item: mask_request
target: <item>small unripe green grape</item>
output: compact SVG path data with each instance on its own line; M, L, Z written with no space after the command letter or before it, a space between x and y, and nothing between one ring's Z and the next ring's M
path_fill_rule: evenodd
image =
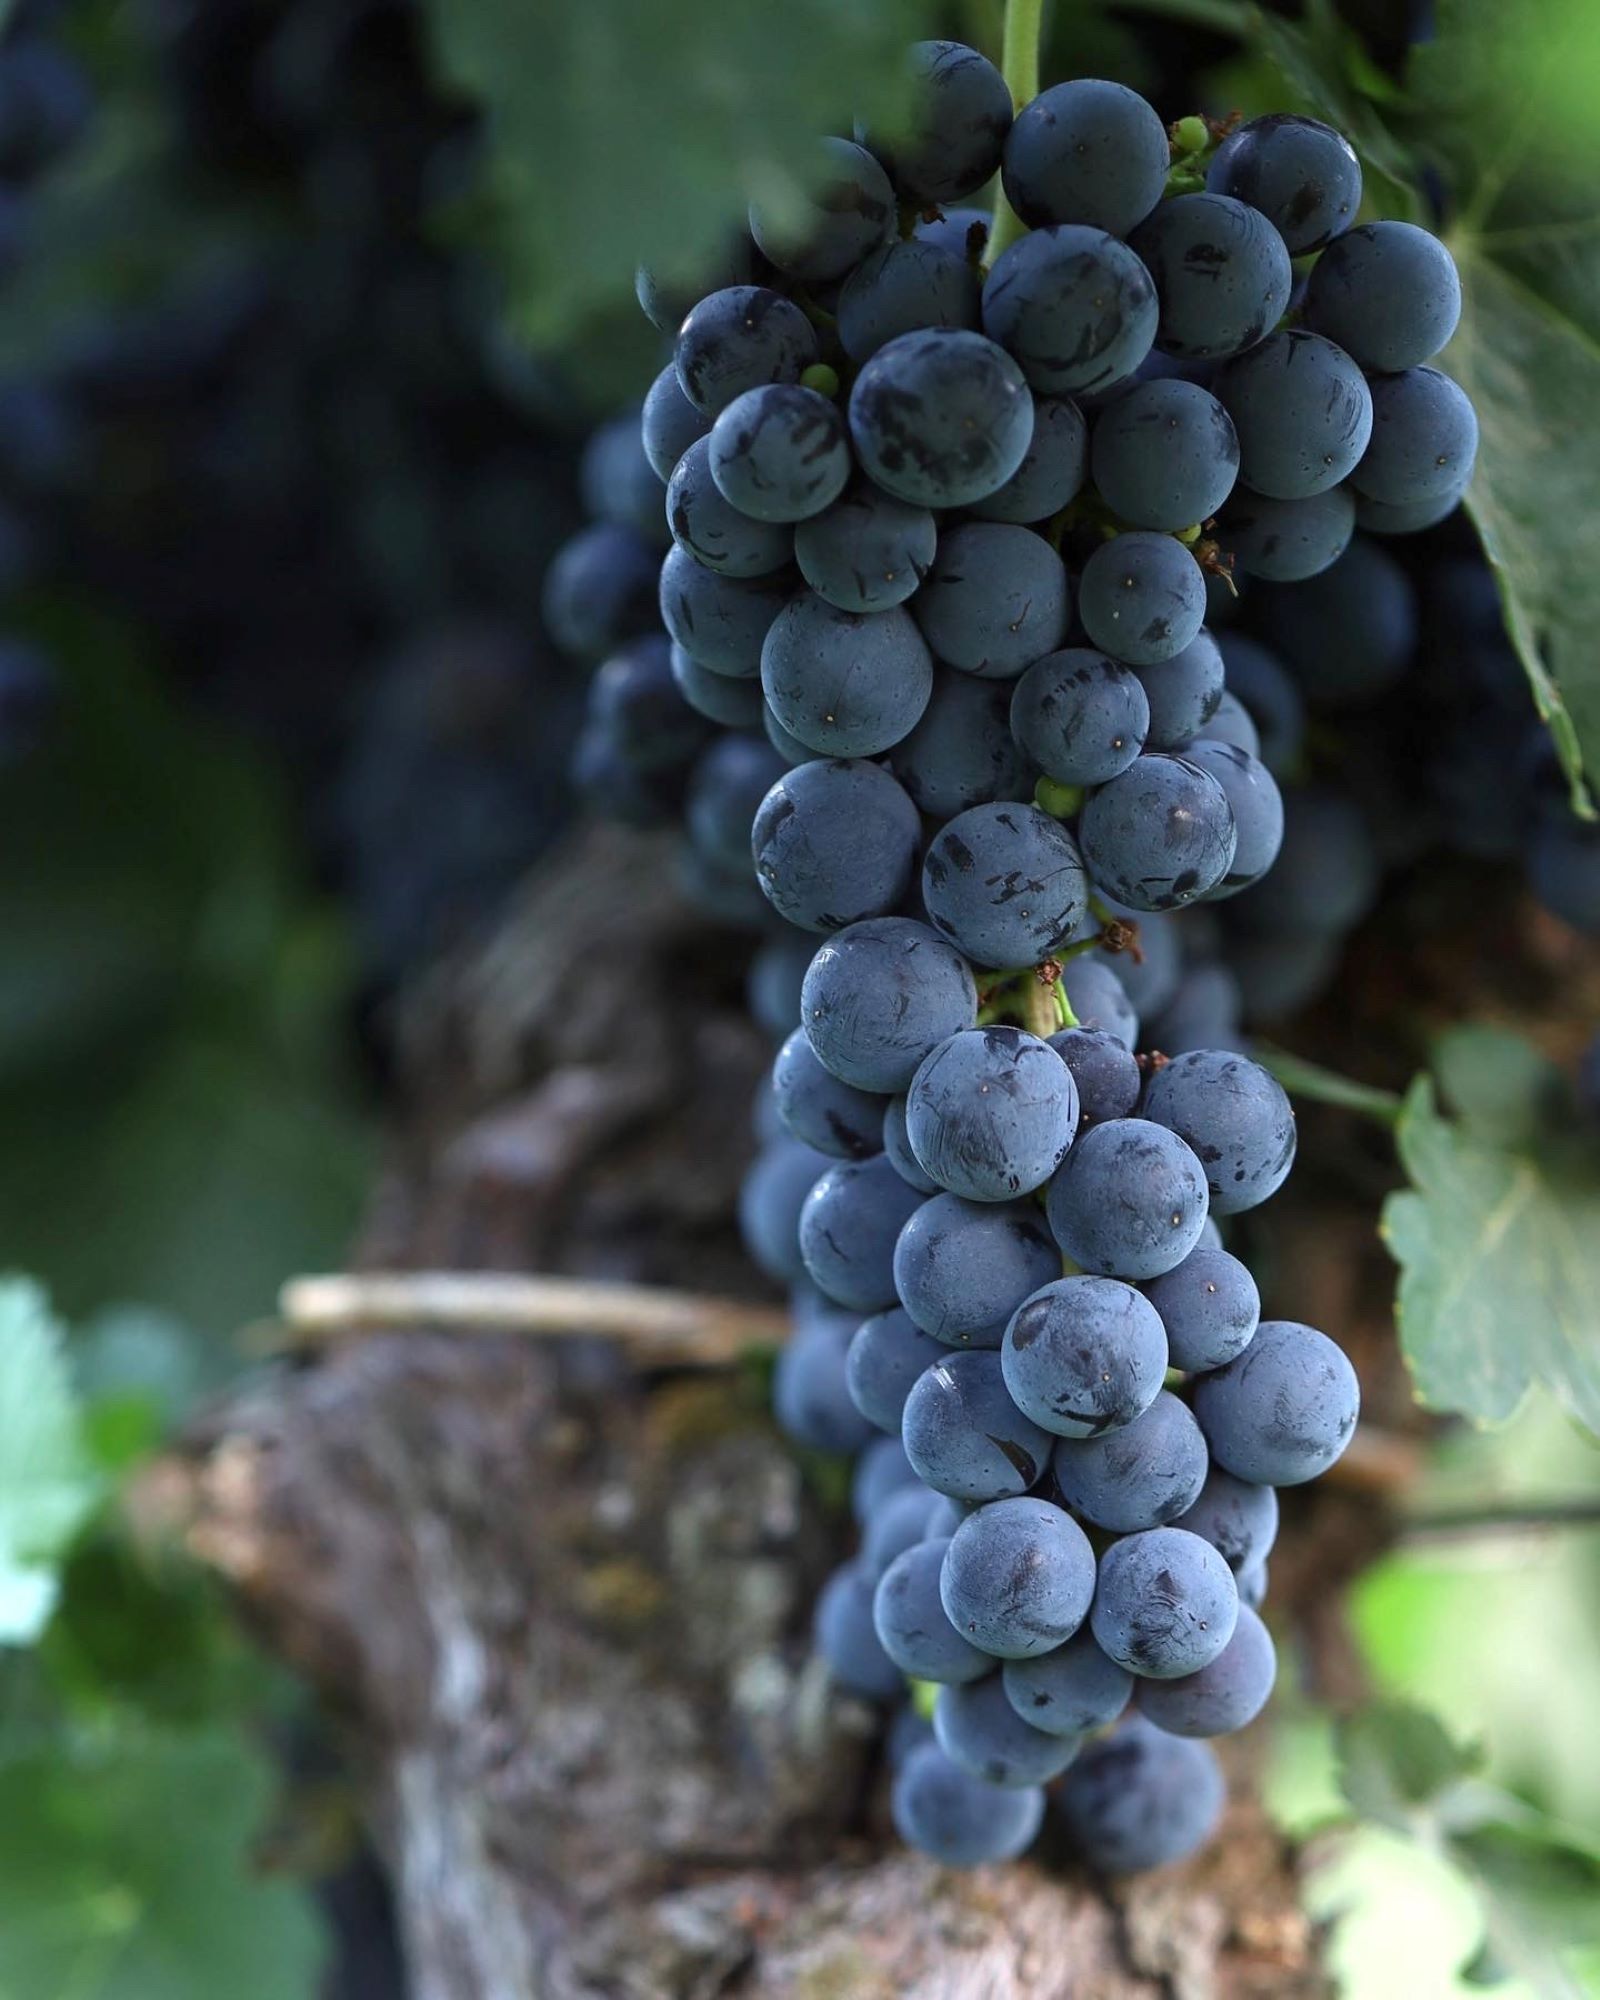
M1069 819L1080 810L1084 797L1083 788L1060 783L1046 776L1041 776L1036 783L1034 801L1041 811L1059 819Z
M840 379L836 370L827 363L814 363L803 370L800 379L801 385L829 398L835 397L839 391Z
M1179 120L1173 128L1173 141L1181 153L1193 154L1203 151L1210 142L1210 133L1204 119L1197 115L1189 115Z

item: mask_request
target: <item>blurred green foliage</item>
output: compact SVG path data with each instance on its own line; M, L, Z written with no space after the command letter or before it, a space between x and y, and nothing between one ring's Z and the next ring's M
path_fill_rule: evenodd
M139 662L130 634L82 611L49 604L34 621L67 685L50 740L0 785L0 925L10 943L0 967L0 1117L10 1142L0 1156L0 1200L9 1259L43 1275L71 1315L129 1298L161 1306L221 1340L270 1308L286 1273L337 1257L356 1215L371 1154L343 1067L340 1010L349 980L343 936L301 880L285 807L264 770L237 742L182 711Z
M1434 1080L1424 1073L1411 1087L1396 1130L1400 1157L1411 1186L1388 1197L1382 1234L1402 1269L1396 1313L1400 1338L1420 1398L1434 1408L1498 1422L1514 1413L1532 1381L1540 1381L1592 1429L1600 1432L1600 1355L1595 1342L1595 1306L1600 1294L1600 1162L1559 1072L1517 1035L1468 1025L1445 1036L1434 1055L1439 1080L1457 1116L1442 1115Z

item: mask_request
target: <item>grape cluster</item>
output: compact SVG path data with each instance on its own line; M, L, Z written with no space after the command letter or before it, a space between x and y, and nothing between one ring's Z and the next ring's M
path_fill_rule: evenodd
M1276 1191L1294 1159L1295 1120L1276 1079L1243 1053L1232 941L1272 935L1286 819L1278 778L1295 768L1301 700L1269 652L1231 625L1237 582L1285 596L1349 558L1354 534L1414 533L1453 509L1471 473L1477 431L1467 399L1430 361L1454 330L1460 294L1448 252L1408 224L1360 224L1361 170L1341 136L1303 117L1167 128L1135 92L1093 79L1054 85L1016 113L1000 74L973 49L936 41L911 52L913 112L903 132L824 140L808 215L753 213L714 281L682 293L644 271L638 298L673 349L641 408L591 448L596 520L555 563L546 611L567 645L597 662L578 769L592 796L631 820L685 820L687 883L714 912L757 933L750 1006L779 1046L740 1218L753 1260L793 1293L796 1327L774 1380L778 1421L805 1447L856 1454L860 1547L819 1600L815 1641L842 1685L887 1704L913 1681L937 1686L931 1736L908 1710L893 1730L895 1820L909 1842L954 1865L1018 1854L1033 1839L1051 1783L1078 1846L1108 1870L1159 1865L1206 1837L1223 1793L1207 1739L1249 1722L1271 1691L1273 1646L1258 1616L1281 1487L1317 1477L1349 1441L1359 1397L1350 1363L1322 1332L1261 1317L1257 1288L1218 1226ZM998 170L1009 206L998 225L964 203Z
M830 1580L816 1610L815 1641L839 1683L872 1701L901 1699L907 1680L936 1685L931 1733L903 1724L892 1804L906 1840L952 1866L1008 1858L1033 1840L1051 1780L1075 1842L1090 1863L1111 1871L1157 1866L1190 1851L1214 1826L1223 1786L1205 1739L1245 1726L1265 1704L1276 1674L1273 1644L1258 1614L1278 1515L1276 1490L1318 1477L1349 1442L1360 1398L1351 1365L1327 1336L1295 1321L1264 1321L1250 1270L1223 1247L1217 1221L1255 1207L1281 1186L1293 1162L1296 1124L1271 1074L1233 1051L1205 1050L1142 1065L1114 1032L1075 1028L1045 1040L1010 1025L972 1026L976 995L966 962L917 922L890 917L848 927L821 948L803 981L802 1018L775 1058L768 1111L777 1127L746 1183L743 1220L752 1255L793 1290L797 1330L778 1361L774 1404L785 1431L811 1450L858 1454L859 1550Z

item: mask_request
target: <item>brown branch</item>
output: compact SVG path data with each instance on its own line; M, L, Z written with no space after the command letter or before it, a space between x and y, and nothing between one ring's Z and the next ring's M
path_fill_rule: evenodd
M721 1367L748 1352L786 1339L790 1317L784 1308L625 1283L520 1274L439 1272L359 1273L295 1277L280 1292L281 1322L252 1336L254 1350L273 1352L318 1347L374 1331L424 1327L456 1333L512 1333L538 1337L606 1336L616 1338L642 1365Z
M1600 1527L1600 1495L1538 1501L1509 1501L1421 1511L1406 1518L1403 1529L1407 1539L1429 1539L1460 1534L1476 1535L1500 1532L1515 1533L1571 1527Z

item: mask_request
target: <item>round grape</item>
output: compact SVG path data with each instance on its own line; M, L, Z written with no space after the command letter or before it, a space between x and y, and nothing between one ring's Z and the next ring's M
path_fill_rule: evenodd
M1218 193L1193 193L1165 201L1135 234L1132 246L1148 268L1161 303L1156 343L1164 353L1190 360L1218 359L1246 351L1264 338L1281 319L1289 303L1292 279L1289 253L1275 228L1253 208Z
M976 1508L956 1530L944 1553L939 1589L943 1609L958 1632L986 1654L999 1658L1030 1658L1049 1651L1071 1638L1087 1618L1095 1587L1095 1557L1085 1534L1067 1512L1046 1501L1032 1497L1003 1500Z
M799 1216L806 1196L832 1160L808 1146L790 1140L770 1146L760 1154L745 1175L740 1191L739 1216L742 1237L747 1253L764 1274L780 1284L794 1281L805 1274L798 1239Z
M644 399L640 422L642 446L650 464L663 484L669 481L675 466L692 443L708 434L711 420L685 396L678 380L675 367L670 363L659 373Z
M1338 347L1318 334L1298 328L1275 333L1219 371L1214 386L1237 431L1239 477L1256 493L1279 499L1305 499L1329 489L1350 474L1367 448L1373 429L1374 398L1358 366Z
M881 1645L900 1670L916 1679L950 1685L976 1681L992 1673L994 1662L959 1630L943 1607L940 1594L941 1569L950 1544L947 1538L920 1541L897 1556L878 1580L873 1607L874 1625Z
M1018 1858L1033 1843L1043 1819L1044 1793L1040 1787L1006 1790L974 1777L950 1760L935 1741L913 1748L896 1775L891 1795L891 1811L896 1832L908 1846L947 1867L969 1868Z
M830 1577L820 1592L812 1625L816 1651L827 1664L834 1680L851 1692L871 1701L888 1702L903 1694L903 1675L881 1646L872 1620L873 1586L856 1564L846 1564Z
M1222 655L1215 639L1203 627L1189 645L1171 659L1137 671L1151 712L1146 747L1162 751L1185 750L1205 731L1224 693L1225 670Z
M1296 1153L1296 1122L1291 1104L1279 1080L1259 1064L1228 1050L1197 1050L1175 1057L1149 1079L1142 1115L1182 1137L1205 1166L1212 1214L1229 1215L1244 1212L1269 1198L1286 1180Z
M934 561L938 540L934 517L925 507L913 506L862 482L848 491L827 510L797 524L793 537L794 554L802 575L817 594L844 611L863 613L894 609L914 593Z
M893 1269L894 1249L902 1227L924 1199L906 1185L880 1154L865 1160L834 1164L815 1182L801 1209L799 1223L800 1253L807 1274L826 1296L863 1314L886 1310L896 1302Z
M1254 1484L1278 1486L1301 1484L1320 1475L1340 1456L1353 1433L1359 1409L1359 1385L1346 1355L1322 1333L1295 1322L1265 1321L1242 1353L1220 1370L1200 1377L1195 1384L1194 1407L1214 1459L1225 1469Z
M1061 1647L1033 1658L1007 1660L1002 1667L1002 1683L1008 1701L1021 1719L1050 1735L1074 1738L1105 1727L1123 1714L1133 1691L1133 1678L1101 1652L1088 1629L1081 1629Z
M659 565L659 610L668 632L690 657L708 670L737 678L752 678L759 672L763 645L772 622L790 599L794 582L788 571L746 579L723 576L703 565L683 547L674 547Z
M1162 121L1145 99L1118 83L1082 78L1043 90L1016 117L1004 147L1003 183L1010 206L1029 224L1086 224L1118 236L1126 236L1163 198L1171 151Z
M979 518L1029 526L1045 522L1069 504L1081 490L1088 471L1088 429L1080 409L1070 398L1038 396L1034 400L1034 429L1026 454L1013 476L971 509Z
M896 212L894 194L881 165L865 148L838 137L826 137L817 141L819 182L802 202L774 216L759 204L752 204L749 215L750 233L758 247L778 270L808 283L840 278L893 232Z
M1019 1305L1006 1330L1000 1354L1007 1387L1021 1411L1059 1438L1087 1438L1128 1425L1154 1402L1165 1375L1167 1349L1159 1317L1132 1286L1102 1277L1076 1276L1053 1280Z
M1090 1627L1097 1643L1109 1657L1140 1679L1167 1680L1197 1672L1220 1655L1233 1634L1239 1601L1232 1571L1209 1543L1183 1529L1160 1527L1119 1538L1102 1555Z
M821 946L806 974L802 994L802 1022L818 1056L835 1075L868 1091L904 1092L927 1052L950 1035L974 1024L977 1010L976 984L965 960L926 926L905 918L878 918L847 927Z
M941 1192L910 1215L895 1249L894 1268L896 1291L908 1315L925 1332L951 1347L998 1348L1011 1313L1031 1294L1060 1274L1060 1254L1036 1204L1023 1201L1006 1204L975 1203Z
M1266 766L1244 749L1212 740L1202 740L1191 745L1185 755L1214 778L1225 793L1235 820L1236 838L1234 857L1221 884L1211 893L1214 899L1231 896L1259 880L1273 864L1281 849L1285 822L1282 796Z
M1135 667L1153 666L1183 651L1199 634L1206 607L1205 578L1188 549L1168 535L1136 532L1118 535L1095 549L1084 566L1079 587L1079 617L1093 643L1116 660Z
M1398 373L1428 361L1446 345L1456 329L1461 309L1461 285L1451 252L1433 233L1405 222L1384 220L1353 227L1330 246L1313 267L1306 289L1304 316L1306 325L1338 344L1360 368L1373 373Z
M765 696L779 723L821 757L875 757L906 736L923 714L931 693L934 667L926 645L911 617L901 607L867 615L844 611L808 590L791 599L773 618L762 645L760 669Z
M1113 1876L1156 1868L1181 1861L1201 1847L1217 1827L1225 1800L1225 1785L1214 1754L1207 1744L1170 1736L1134 1714L1109 1738L1090 1746L1067 1774L1059 1795L1059 1809L1074 1844L1087 1866Z
M941 1192L937 1184L926 1175L911 1150L906 1125L904 1094L890 1098L884 1114L883 1135L883 1151L895 1169L907 1183L921 1193L931 1196Z
M1170 1366L1188 1372L1204 1372L1227 1364L1249 1344L1259 1323L1260 1297L1254 1278L1244 1264L1222 1249L1201 1243L1177 1267L1145 1284L1144 1293L1161 1318L1167 1334Z
M1202 1537L1214 1546L1240 1578L1246 1570L1263 1565L1276 1539L1280 1507L1273 1487L1250 1484L1212 1464L1200 1495L1192 1507L1172 1524Z
M865 1319L852 1338L846 1357L846 1387L857 1409L877 1428L899 1438L906 1396L921 1373L944 1355L946 1348L916 1327L902 1308L896 1307Z
M637 530L606 521L581 530L558 549L545 575L542 596L543 623L550 637L561 650L583 658L597 659L629 639L652 635L656 625L653 600L659 557Z
M1460 386L1436 368L1417 367L1396 375L1379 377L1372 386L1373 416L1371 440L1352 476L1352 483L1367 499L1393 506L1404 506L1435 501L1460 492L1471 474L1478 444L1478 426L1473 406Z
M700 564L721 575L743 579L767 576L787 566L793 554L793 536L786 527L753 519L733 506L719 489L712 476L710 439L702 437L692 442L679 459L667 487L666 516L674 541Z
M757 878L770 903L787 921L803 929L824 932L891 911L903 901L912 879L922 833L917 808L894 778L875 763L848 761L811 761L780 775L760 802L749 837Z
M772 1093L782 1125L789 1134L835 1159L865 1159L881 1152L883 1098L857 1090L833 1077L819 1062L800 1028L794 1029L780 1048L772 1070Z
M891 243L872 253L851 275L840 294L837 310L837 333L847 355L859 366L897 336L930 328L977 330L981 320L981 288L977 273L962 254L915 238Z
M1354 222L1362 197L1362 174L1355 152L1344 137L1322 122L1282 112L1254 119L1229 136L1215 153L1207 175L1208 189L1243 202L1265 215L1278 230L1291 256L1300 257L1325 246Z
M1059 822L1032 806L997 802L971 808L943 826L929 845L924 860L922 887L930 923L976 964L998 968L1038 964L1071 937L1087 911L1087 883L1076 843Z
M677 335L673 360L680 388L690 404L711 419L747 389L774 382L794 383L817 358L816 337L806 314L779 293L760 286L733 286L709 294L690 310Z
M1174 1680L1146 1681L1140 1691L1140 1708L1154 1725L1180 1738L1205 1738L1235 1732L1254 1720L1265 1706L1276 1679L1276 1653L1270 1634L1255 1611L1241 1604L1233 1636L1217 1658L1195 1673Z
M1120 1119L1097 1125L1080 1134L1050 1185L1046 1211L1051 1229L1063 1251L1085 1271L1137 1282L1159 1276L1181 1263L1198 1241L1208 1212L1204 1168L1185 1142L1164 1127L1139 1119ZM1140 1299L1157 1328L1160 1322L1148 1302ZM1165 1332L1159 1338L1165 1368Z
M733 679L707 670L674 642L670 646L669 664L672 680L683 700L703 717L729 729L748 730L761 726L764 704L758 681Z
M955 1764L987 1783L1007 1788L1033 1786L1057 1778L1077 1754L1077 1742L1039 1731L1021 1719L1006 1698L1001 1673L993 1671L987 1678L967 1686L942 1688L934 1707L934 1729L937 1742Z
M849 398L849 424L857 455L872 480L893 496L918 505L940 508L968 506L999 489L1019 469L1032 435L1033 403L1017 363L992 339L964 329L931 329L901 335L882 346L861 369Z
M1233 860L1237 836L1226 794L1213 776L1187 758L1145 754L1124 774L1092 793L1080 817L1079 834L1085 861L1096 884L1125 904L1146 911L1177 908L1207 894L1224 879Z
M1015 357L1032 388L1047 395L1104 389L1133 374L1148 353L1156 334L1159 307L1150 272L1127 245L1100 230L1074 224L1032 230L1002 252L985 282L982 307L985 332Z
M788 1438L807 1449L842 1455L858 1452L872 1435L872 1428L852 1402L847 1388L846 1359L852 1328L851 1316L834 1314L798 1329L780 1349L774 1369L772 1397L775 1420Z
M1140 1020L1117 971L1103 959L1091 954L1072 958L1063 969L1060 982L1079 1027L1106 1033L1132 1052L1139 1039Z
M1006 1389L998 1354L983 1349L952 1354L923 1373L907 1395L901 1433L906 1454L918 1476L931 1488L954 1499L979 1502L1022 1496L1034 1485L1047 1465L1050 1436L1017 1409Z
M1044 1041L1015 1027L996 1025L962 1031L930 1053L913 1079L907 1095L907 1134L919 1163L944 1189L975 1202L1004 1202L1030 1192L1048 1180L1062 1161L1078 1125L1077 1091L1070 1073Z
M707 858L730 873L745 873L749 863L749 826L756 809L782 770L781 760L764 738L752 733L729 733L718 738L699 758L690 777L684 814L693 845Z
M981 53L955 40L926 40L913 43L909 52L911 90L905 126L889 140L874 132L865 139L889 171L902 200L922 206L956 203L983 186L997 169L1013 117L1011 92L999 70Z
M1228 409L1210 392L1182 379L1141 382L1116 399L1095 423L1091 463L1096 488L1113 512L1135 528L1173 531L1203 523L1219 509L1234 485L1240 467L1240 445Z
M1129 1115L1135 1110L1142 1087L1142 1076L1136 1059L1122 1039L1104 1030L1079 1026L1052 1035L1048 1041L1074 1077L1079 1097L1081 1127Z
M1355 503L1349 488L1340 485L1308 498L1284 500L1259 495L1242 486L1236 488L1222 519L1218 537L1243 574L1275 582L1297 582L1315 576L1335 563L1348 545L1355 526Z
M1012 680L1030 664L1063 644L1070 616L1069 584L1061 558L1045 539L1022 526L979 521L945 530L940 536L937 555L912 609L931 651L946 664L981 677Z
M1143 749L1149 725L1149 702L1140 680L1133 672L1098 651L1070 647L1034 661L1017 683L1010 702L1010 728L1022 751L1050 777L1067 786L1103 784L1127 769Z
M1031 785L1026 759L1011 726L1012 698L1008 685L937 666L929 705L915 728L888 752L889 767L919 811L937 822L950 819L972 806L1025 794Z

